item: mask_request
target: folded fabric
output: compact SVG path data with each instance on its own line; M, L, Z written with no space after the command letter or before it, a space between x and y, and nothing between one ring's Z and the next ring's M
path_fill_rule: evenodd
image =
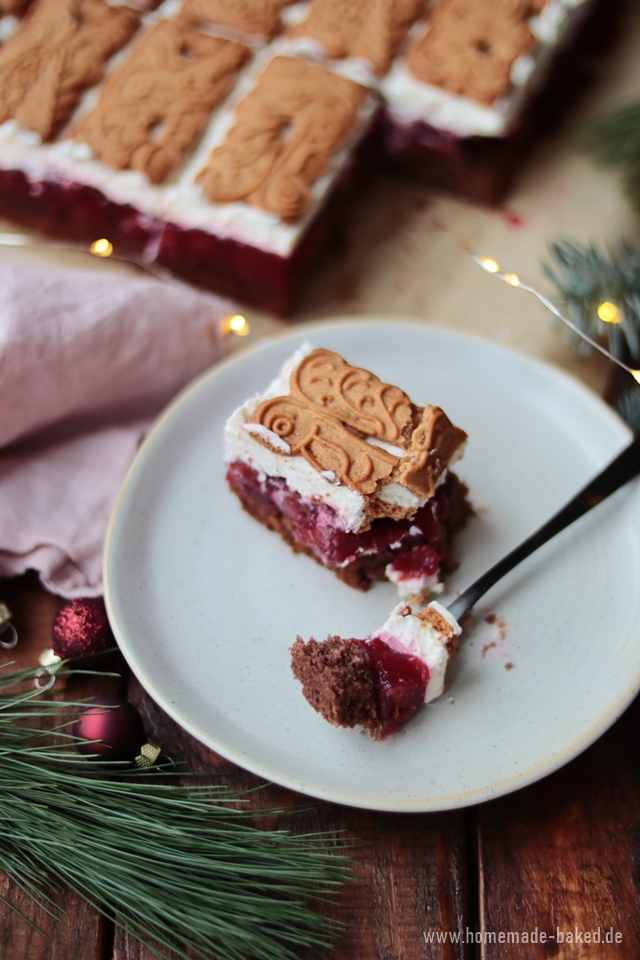
M232 309L224 300L160 281L91 271L76 271L0 265L0 577L10 577L35 568L47 588L67 598L96 595L102 592L102 552L108 522L121 484L138 445L152 420L185 384L224 354L220 322Z

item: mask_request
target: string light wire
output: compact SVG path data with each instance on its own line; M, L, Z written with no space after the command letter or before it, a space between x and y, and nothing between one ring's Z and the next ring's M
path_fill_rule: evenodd
M582 330L569 318L560 311L554 303L533 287L523 282L517 274L509 272L502 272L499 264L495 259L488 257L481 257L471 252L472 259L486 272L500 279L512 286L517 287L531 294L554 315L591 346L630 374L640 384L640 369L635 369L629 366L610 352L604 345L594 339ZM599 305L598 315L603 322L616 323L621 323L620 310L613 304L607 302Z

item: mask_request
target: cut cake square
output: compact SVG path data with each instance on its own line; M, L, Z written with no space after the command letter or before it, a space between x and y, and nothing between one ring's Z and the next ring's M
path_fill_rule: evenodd
M425 16L415 24L379 87L384 98L383 135L385 154L403 170L418 173L440 188L482 203L494 203L504 199L519 169L538 141L555 128L593 78L598 57L612 43L618 24L619 4L584 0L441 0L429 5Z
M452 567L452 538L471 513L466 487L449 468L461 456L467 437L438 406L418 407L399 387L384 383L369 371L353 366L335 352L304 345L289 360L263 395L251 398L231 415L225 426L225 457L228 483L247 512L283 537L295 551L306 553L351 586L366 590L375 580L393 580L404 595L421 597L440 588L441 573Z

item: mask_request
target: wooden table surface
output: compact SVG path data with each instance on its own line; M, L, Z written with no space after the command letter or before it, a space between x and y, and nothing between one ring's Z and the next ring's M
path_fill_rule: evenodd
M472 808L436 814L383 814L320 803L296 820L297 829L343 830L359 840L357 882L347 887L332 913L346 925L335 952L338 960L414 960L430 958L597 958L640 958L640 766L640 704L636 701L609 731L584 754L553 775L514 794ZM381 178L348 226L340 254L318 271L294 321L341 315L408 316L503 343L570 371L595 390L602 391L608 368L600 359L578 360L536 302L482 274L468 256L468 248L496 257L505 267L540 287L548 242L564 236L601 245L625 234L637 235L637 216L621 195L616 175L600 171L575 147L575 125L628 99L640 90L640 9L635 10L619 53L607 63L597 86L565 132L543 146L525 172L506 208L482 210L448 198L434 198L420 185ZM53 921L8 880L0 877L0 894L47 932L47 940L0 903L0 960L151 960L151 955L71 894L60 894L65 913L61 922ZM19 663L32 666L51 643L51 623L60 600L46 593L32 575L0 583L0 596L13 610L21 638L15 654ZM258 780L211 753L166 717L131 677L122 681L129 699L139 707L149 731L162 741L166 752L198 769L223 770L231 785L245 788ZM3 252L2 260L86 265L73 256L44 250ZM256 338L282 326L277 319L252 311L248 315ZM264 802L292 804L292 793L272 786ZM85 693L106 692L99 679ZM55 685L56 696L65 697L64 685ZM601 944L590 942L599 931Z

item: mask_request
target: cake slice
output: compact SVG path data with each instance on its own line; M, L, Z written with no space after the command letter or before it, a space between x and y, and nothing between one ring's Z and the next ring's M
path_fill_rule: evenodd
M441 574L452 567L451 543L454 533L465 523L471 510L466 487L448 467L461 456L467 438L464 431L453 425L440 406L417 406L400 388L383 382L369 371L353 366L335 352L306 345L297 351L264 393L251 399L232 414L225 427L225 454L228 483L249 513L272 530L277 531L296 552L306 553L354 588L367 589L375 580L391 580L403 589L401 595L421 596L439 587Z
M616 5L595 0L518 0L496 4L489 0L440 0L427 6L425 17L415 24L380 85L385 107L383 122L386 154L402 169L424 174L433 185L482 203L497 203L506 196L518 171L536 143L555 128L596 75L595 64L615 35Z
M408 604L401 604L394 609L383 626L375 633L363 639L331 636L321 643L313 638L305 642L299 635L291 649L292 671L301 684L303 694L312 707L334 726L350 728L360 726L376 740L382 740L399 729L412 718L422 705L441 695L444 689L446 668L457 646L460 627L444 607L435 601L416 613Z

